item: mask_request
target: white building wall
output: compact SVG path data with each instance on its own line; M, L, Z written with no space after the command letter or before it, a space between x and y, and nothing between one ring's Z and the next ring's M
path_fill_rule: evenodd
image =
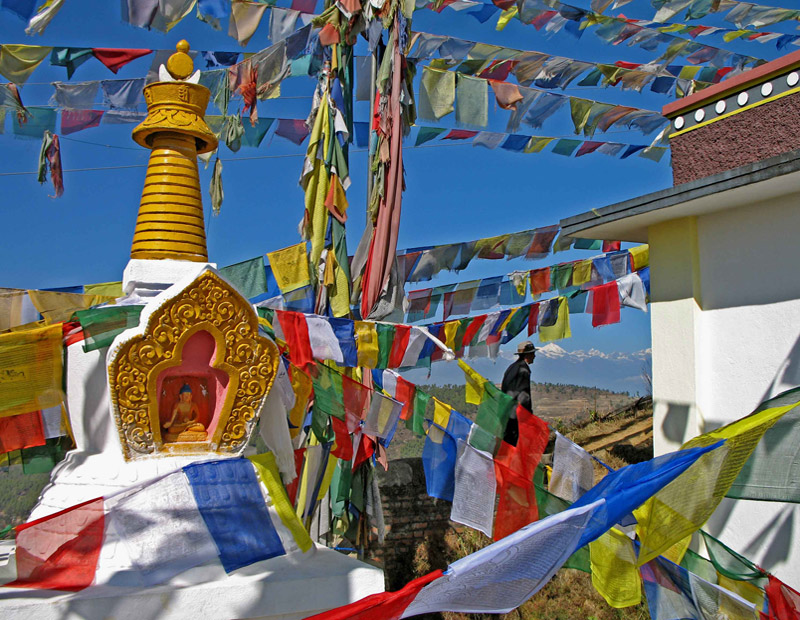
M687 437L716 428L750 413L763 400L800 383L800 195L794 194L754 205L661 224L650 229L652 292L654 427L656 455L675 449L684 440L673 429L684 418ZM800 506L773 502L735 501L725 499L704 529L795 588L800 588Z

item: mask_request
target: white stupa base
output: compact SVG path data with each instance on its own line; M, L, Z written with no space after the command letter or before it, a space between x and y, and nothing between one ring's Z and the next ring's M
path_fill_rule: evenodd
M146 300L153 297L177 282L187 277L193 277L209 266L216 269L217 265L213 263L186 261L165 259L153 260L131 259L124 270L122 284L125 295L129 296L134 295L141 299Z
M0 587L0 616L5 620L31 619L44 620L163 620L244 619L297 620L384 591L383 570L318 545L307 561L282 556L253 564L227 575L217 562L188 570L162 585L139 589L109 585L93 586L77 593Z

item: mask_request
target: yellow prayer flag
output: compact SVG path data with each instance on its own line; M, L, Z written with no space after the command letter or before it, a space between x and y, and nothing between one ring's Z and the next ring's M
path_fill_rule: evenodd
M312 540L294 510L282 481L274 456L271 452L265 453L248 457L253 463L259 478L266 488L273 505L279 517L284 525L292 534L301 551L306 552L313 546Z
M76 311L83 310L93 306L108 302L113 302L116 297L87 294L67 293L52 291L29 290L28 294L35 307L44 318L48 325L69 320Z
M354 321L354 326L357 348L357 355L358 365L368 368L376 368L379 358L379 346L377 332L374 322L362 321Z
M466 402L472 404L479 405L482 399L484 390L483 387L487 380L474 370L465 362L461 359L457 360L459 366L465 374L466 384Z
M575 262L573 269L573 274L572 279L573 285L580 285L590 281L592 274L592 265L593 261L590 259Z
M307 405L313 389L313 383L310 377L296 366L292 364L291 369L291 382L295 397L295 403L288 415L290 426L290 435L293 439L300 433L303 421L306 413Z
M10 81L16 84L24 84L31 74L42 61L51 54L53 47L12 44L3 44L0 48L0 73Z
M23 324L24 306L28 300L27 290L3 288L0 291L0 331L4 331Z
M634 512L637 522L637 531L641 544L638 562L640 566L659 555L703 526L726 494L764 433L786 413L800 404L800 390L791 390L765 402L753 413L730 424L692 439L683 445L682 449L708 446L725 439L724 445L703 455L684 473L660 491Z
M502 31L508 24L510 20L517 16L518 12L518 6L514 6L509 9L503 11L499 17L496 26L496 31Z
M460 321L458 320L444 322L445 345L449 348L454 351L459 348L456 344L455 339L457 333L460 326Z
M718 586L736 594L755 605L757 610L763 608L765 592L752 583L745 581L740 581L731 579L718 572Z
M452 408L446 404L433 397L434 405L434 423L443 429L447 429Z
M617 529L613 528L594 541L589 543L592 583L597 591L612 608L623 608L639 604L641 600L641 579L636 564L636 559L632 540Z
M497 330L497 333L501 333L505 330L508 325L518 312L522 312L524 310L520 307L516 308L513 308L506 317Z
M634 270L638 270L648 266L649 264L649 245L645 244L630 249L629 252L632 258Z
M63 401L62 382L62 328L60 324L30 330L13 332L0 335L0 417L4 417L31 412L59 405Z
M544 326L540 325L538 328L540 342L546 342L571 337L571 333L569 317L568 304L566 297L559 297L559 302L556 323L551 326Z
M84 285L84 294L91 295L97 295L117 298L123 295L122 282L107 282L105 283L100 283Z
M309 269L305 243L299 243L292 246L266 254L268 260L279 288L282 293L290 292L310 284Z

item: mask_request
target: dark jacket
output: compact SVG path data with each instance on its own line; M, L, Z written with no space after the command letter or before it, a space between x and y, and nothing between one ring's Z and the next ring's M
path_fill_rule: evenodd
M531 394L530 390L531 378L530 368L521 355L517 360L508 367L504 374L501 387L502 391L516 399L516 401L532 412Z

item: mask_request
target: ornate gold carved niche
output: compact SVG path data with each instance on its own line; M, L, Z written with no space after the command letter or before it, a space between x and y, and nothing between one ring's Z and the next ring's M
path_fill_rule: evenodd
M236 290L211 271L205 271L186 288L151 314L143 335L134 336L119 347L108 367L109 384L112 407L126 460L156 453L236 452L246 444L254 427L255 417L273 384L279 358L277 346L270 340L259 335L257 316L252 307ZM159 422L157 383L161 371L180 364L183 345L200 330L209 332L216 342L216 354L212 367L227 373L229 381L214 433L206 442L164 443Z

